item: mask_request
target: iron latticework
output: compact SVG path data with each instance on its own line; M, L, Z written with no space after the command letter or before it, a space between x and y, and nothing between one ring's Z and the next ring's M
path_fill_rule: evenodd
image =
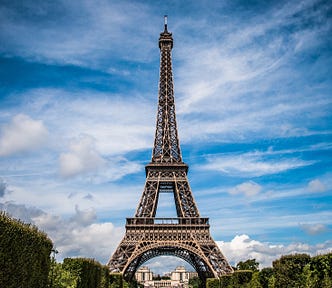
M110 271L122 273L125 279L130 280L134 277L135 272L143 263L152 258L163 255L172 255L183 259L193 266L202 280L211 277L216 277L233 272L232 268L210 235L208 218L201 218L192 193L187 176L188 167L182 160L176 122L171 55L173 44L172 33L168 32L166 19L164 30L160 35L159 46L161 53L160 68L159 97L155 138L151 161L146 167L146 180L144 190L136 211L134 218L127 218L125 235L108 263ZM174 195L177 218L155 218L160 193L173 193Z

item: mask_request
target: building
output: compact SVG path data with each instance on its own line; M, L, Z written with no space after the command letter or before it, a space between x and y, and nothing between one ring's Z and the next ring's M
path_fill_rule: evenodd
M153 274L149 268L144 266L139 268L135 274L136 279L139 283L144 285L144 287L149 288L155 287L158 288L189 288L189 280L194 277L198 277L198 274L195 272L190 272L186 270L184 266L180 266L167 275L170 275L170 279L153 280Z
M135 276L136 280L140 283L144 284L147 281L152 281L153 279L153 274L149 268L145 266L142 266L136 271Z

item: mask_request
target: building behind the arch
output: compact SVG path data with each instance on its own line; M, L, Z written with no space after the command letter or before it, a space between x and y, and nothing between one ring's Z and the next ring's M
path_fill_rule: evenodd
M146 266L142 266L136 271L135 276L137 282L143 285L147 288L149 287L178 288L182 287L185 288L189 287L189 281L191 278L198 277L197 272L187 271L184 266L180 266L176 267L176 269L165 275L164 279L154 280L155 276L151 270Z

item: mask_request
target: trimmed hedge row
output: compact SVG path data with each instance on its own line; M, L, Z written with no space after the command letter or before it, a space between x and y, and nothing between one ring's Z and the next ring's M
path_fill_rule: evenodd
M107 288L112 287L111 285L109 271L107 267L102 265L98 262L93 259L85 258L65 258L62 265L63 269L69 271L77 279L76 288Z
M13 288L18 288L22 287L27 288L33 288L38 287L43 288L48 286L48 275L50 267L50 255L53 245L52 241L48 238L46 234L40 231L34 226L30 224L26 224L18 220L10 218L5 212L0 212L0 287Z
M238 270L231 274L221 276L221 278L211 278L207 279L206 283L206 287L209 288L215 288L224 287L228 288L235 287L250 287L248 286L252 278L253 271L249 270Z

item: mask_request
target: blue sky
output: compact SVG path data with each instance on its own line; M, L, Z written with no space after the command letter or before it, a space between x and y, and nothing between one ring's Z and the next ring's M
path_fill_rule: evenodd
M301 252L313 254L324 253L332 250L332 111L332 4L328 1L96 1L3 1L0 8L0 208L25 221L33 223L49 234L59 251L58 258L82 256L95 258L105 264L124 234L124 218L133 216L143 189L145 179L144 166L151 160L158 92L159 64L158 36L163 29L163 15L168 13L168 26L174 37L173 66L178 128L184 161L189 165L189 181L201 215L210 217L211 233L232 264L254 257L264 266L271 266L271 261L283 254ZM157 214L161 216L174 216L174 202L163 194ZM168 266L159 257L149 264L155 271L162 272L175 268L176 258L167 259Z

